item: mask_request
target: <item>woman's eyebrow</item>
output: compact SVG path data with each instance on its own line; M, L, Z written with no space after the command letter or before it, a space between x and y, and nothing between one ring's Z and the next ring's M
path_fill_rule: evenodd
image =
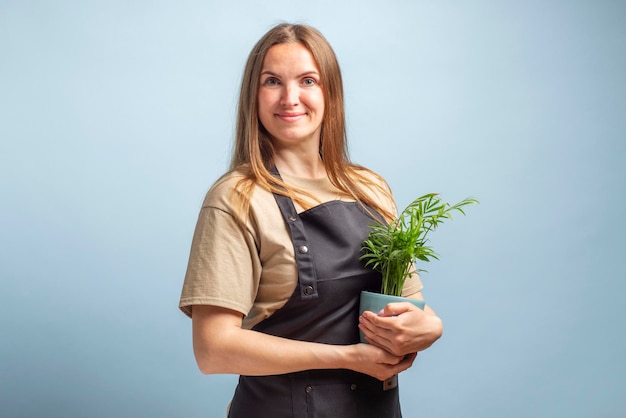
M309 75L313 75L320 76L319 72L315 70L310 70L296 76L296 78L300 78ZM262 70L261 75L269 75L273 76L280 77L279 75L270 70Z

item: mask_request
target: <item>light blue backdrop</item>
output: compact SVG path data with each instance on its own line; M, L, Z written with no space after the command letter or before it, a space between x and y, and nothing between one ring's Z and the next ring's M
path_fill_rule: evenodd
M425 295L447 325L444 337L401 376L404 413L408 417L623 417L626 410L625 276L623 267L626 192L626 2L622 1L234 1L1 1L0 6L0 415L4 417L221 417L233 390L234 376L201 376L192 357L189 320L176 310L194 224L205 191L227 167L239 77L249 49L268 28L283 20L304 22L318 27L335 47L345 76L351 157L387 177L401 207L420 194L435 191L452 201L474 194L482 203L443 227L431 239L442 260L427 267Z

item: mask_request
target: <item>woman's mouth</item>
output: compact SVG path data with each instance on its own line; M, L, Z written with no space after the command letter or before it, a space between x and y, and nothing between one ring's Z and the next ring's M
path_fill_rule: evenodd
M300 112L282 112L284 113L280 113L276 114L276 117L286 122L295 122L302 118L302 117L306 115L306 113Z

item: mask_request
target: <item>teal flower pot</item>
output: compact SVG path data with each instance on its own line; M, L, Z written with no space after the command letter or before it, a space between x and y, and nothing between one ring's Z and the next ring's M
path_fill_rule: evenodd
M361 314L366 311L377 313L381 311L388 303L397 302L408 302L423 310L425 305L425 301L416 299L375 293L362 290L360 298L360 312ZM360 338L361 342L366 343L366 341L362 333L360 331Z

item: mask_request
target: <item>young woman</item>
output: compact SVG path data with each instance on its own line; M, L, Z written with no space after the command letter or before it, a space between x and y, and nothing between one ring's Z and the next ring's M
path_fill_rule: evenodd
M316 29L302 25L279 24L264 35L250 52L242 80L237 121L236 138L230 171L220 178L208 192L199 215L179 307L192 318L194 354L202 373L233 373L241 376L227 415L232 418L271 417L401 417L397 386L384 387L382 382L411 367L418 352L427 348L442 335L442 322L428 306L422 311L407 303L389 304L381 314L365 313L359 318L359 295L362 290L379 290L381 274L364 267L358 256L373 222L392 219L397 211L389 188L381 176L348 161L341 73L332 47ZM421 284L417 275L407 280L403 295L421 299ZM371 344L359 344L359 328Z

